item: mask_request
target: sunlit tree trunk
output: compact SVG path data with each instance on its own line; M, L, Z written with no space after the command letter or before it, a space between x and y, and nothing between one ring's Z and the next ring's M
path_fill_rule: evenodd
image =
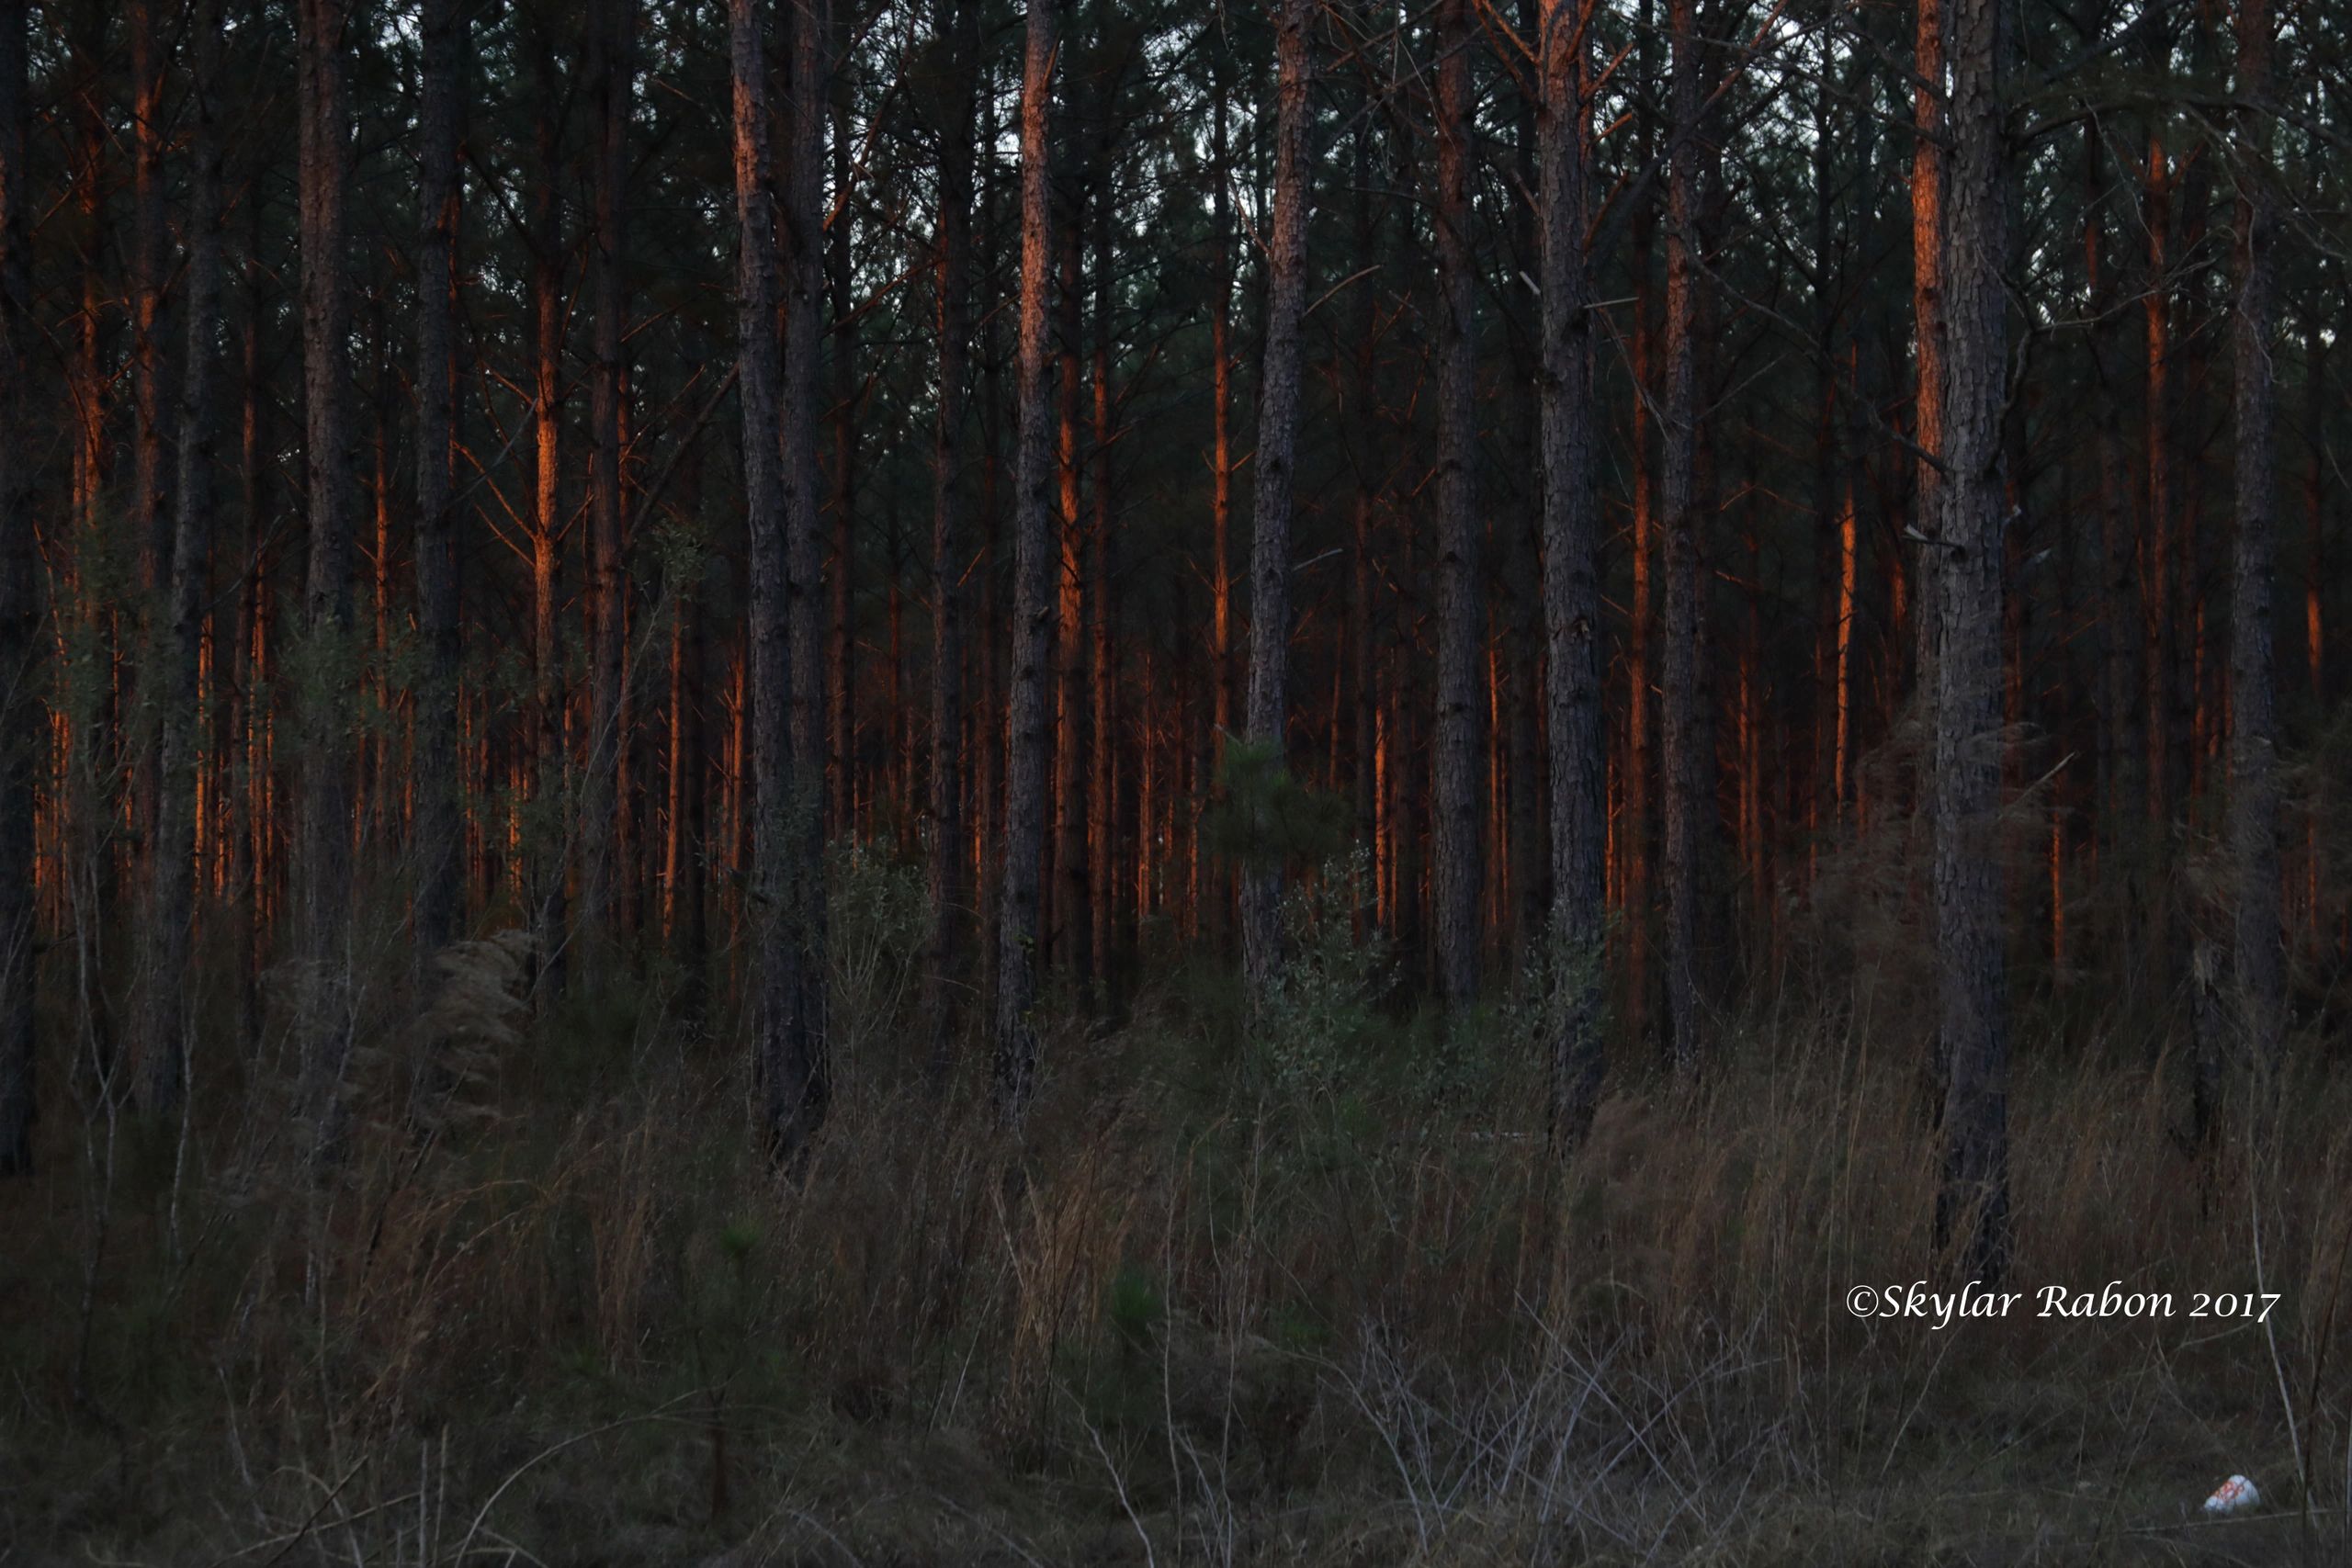
M538 956L537 985L544 999L561 994L568 967L570 914L567 884L571 836L564 655L560 621L560 558L561 366L564 333L561 169L554 102L560 86L551 39L542 36L535 58L535 176L529 227L533 338L532 417L535 457L531 537L533 710L536 723L531 773L535 950Z

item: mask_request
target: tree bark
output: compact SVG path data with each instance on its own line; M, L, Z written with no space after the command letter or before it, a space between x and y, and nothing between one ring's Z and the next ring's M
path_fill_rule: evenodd
M1666 914L1665 972L1668 1053L1679 1075L1695 1074L1701 1064L1697 945L1701 917L1701 846L1704 811L1699 654L1700 570L1696 350L1696 258L1701 216L1699 119L1702 87L1695 0L1671 0L1668 19L1671 36L1670 97L1677 146L1670 158L1668 201L1664 391L1660 500L1666 528L1661 769Z
M1439 621L1434 787L1434 919L1441 995L1449 1009L1466 1009L1477 990L1481 923L1479 647L1483 626L1478 556L1476 387L1476 280L1471 240L1469 54L1474 36L1466 0L1445 0L1437 20L1438 188L1435 218L1440 265L1438 400Z
M753 855L750 894L753 985L753 1074L761 1094L761 1118L773 1156L788 1165L797 1160L825 1105L826 1063L800 1025L806 971L812 964L794 913L802 895L794 818L808 807L797 795L791 632L785 456L787 442L779 435L780 393L785 378L777 344L778 276L760 0L730 0L734 176L739 229L739 397L741 410L746 516L751 552L750 615L754 807ZM801 437L801 460L813 458L813 432Z
M415 565L418 622L425 657L416 702L416 797L413 938L420 980L427 978L432 956L454 940L461 921L463 898L459 778L459 590L457 571L452 457L457 442L455 341L457 254L462 199L459 140L464 71L469 44L468 11L461 0L426 0L424 13L419 157L421 228L418 248L417 446Z
M590 383L592 461L589 529L590 713L581 812L583 887L578 935L594 953L617 953L622 937L623 880L631 865L628 777L631 739L627 728L627 586L624 563L621 438L627 288L623 264L628 121L634 73L635 0L604 0L596 19L594 84L601 98L594 179L594 235L590 265L595 316Z
M1037 1043L1031 1012L1035 1001L1040 878L1050 739L1046 729L1054 555L1050 524L1054 467L1047 316L1051 242L1049 118L1056 24L1054 0L1027 0L1021 113L1022 250L1018 344L1013 644L1008 678L1004 846L994 1030L993 1086L998 1111L1008 1122L1018 1122L1035 1092Z
M1950 1074L1944 1114L1945 1158L1936 1217L1939 1247L1956 1244L1961 1275L1996 1283L2011 1255L2007 1103L2008 1041L1998 829L2002 714L2003 551L2002 418L2006 389L2006 298L2001 266L2008 253L2009 199L2003 118L2009 0L1954 0L1951 17L1950 160L1940 222L1931 237L1941 258L1945 333L1939 508L1938 619L1934 827L1940 1027Z
M195 874L199 661L213 525L212 470L217 430L211 409L217 369L221 272L221 163L217 110L220 0L203 0L192 25L194 50L189 158L191 165L189 252L186 281L187 345L182 380L176 503L168 564L165 635L155 649L160 717L157 821L147 941L148 1010L142 1089L148 1111L166 1116L178 1109L185 1089L192 1009L187 993Z
M351 381L349 279L345 248L350 130L345 98L345 0L299 0L298 34L300 291L303 352L310 540L303 593L306 679L300 700L301 796L296 912L305 958L313 965L304 1006L312 1113L322 1153L331 1149L341 1131L334 1099L351 1043L349 925L351 887L347 669L353 655L351 461L348 408Z
M786 609L793 645L790 688L797 728L784 760L791 766L789 809L784 823L789 868L786 938L797 952L797 986L786 1028L783 1100L771 1100L785 1111L786 1130L778 1144L788 1160L797 1160L830 1107L831 1081L826 1011L823 783L824 739L818 727L823 696L819 657L823 610L821 512L816 428L824 279L823 263L828 6L808 0L792 5L793 28L790 71L792 151L778 225L785 240L784 344L778 390L779 474L786 536Z
M0 1178L32 1169L35 1088L36 902L34 878L36 787L43 731L34 697L41 641L35 568L35 524L28 455L17 440L0 440L0 670L8 673L0 682ZM28 209L28 0L0 0L0 426L17 429L29 401L26 387L33 329Z
M934 428L931 572L933 588L932 719L929 789L929 892L933 924L926 975L930 1069L934 1085L944 1082L952 1068L958 1001L963 991L968 919L964 872L963 739L965 490L962 475L966 380L969 331L968 264L974 110L978 67L978 6L971 0L936 0L938 34L956 51L950 111L940 118L939 194L933 252L939 386Z
M2265 1070L2275 1065L2282 1045L2285 980L2280 902L2274 637L2277 392L2273 369L2274 316L2271 249L2277 220L2273 209L2269 101L2274 25L2268 0L2237 0L2241 158L2237 222L2238 300L2234 317L2236 538L2233 598L2229 832L2235 883L2236 968L2242 1028L2254 1062Z
M1313 69L1307 35L1313 0L1282 0L1277 20L1277 113L1273 207L1254 479L1250 680L1246 720L1250 740L1271 753L1278 772L1286 772L1290 614L1291 535L1305 290L1309 174L1306 147ZM1262 1000L1280 959L1279 910L1283 870L1277 860L1246 867L1241 889L1245 985L1254 1004Z
M536 983L544 1001L562 994L568 967L570 914L568 892L570 773L564 659L559 614L560 510L561 367L564 333L562 219L559 137L553 113L560 83L551 39L542 36L535 59L535 160L537 176L529 227L532 262L534 485L532 525L532 655L536 727L532 754L530 795L535 808L528 836L534 893L534 945L539 962Z
M1606 734L1601 686L1600 556L1602 525L1594 478L1590 286L1587 243L1589 3L1544 0L1539 50L1541 164L1538 216L1541 267L1540 408L1547 719L1555 959L1558 989L1550 1039L1548 1124L1555 1149L1570 1149L1583 1139L1597 1102L1603 1066L1600 1032L1607 847Z

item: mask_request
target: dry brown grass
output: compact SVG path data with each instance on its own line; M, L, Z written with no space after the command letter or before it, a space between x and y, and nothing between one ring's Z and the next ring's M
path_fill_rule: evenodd
M796 1187L772 1179L748 1134L731 1025L687 1038L644 996L517 1018L515 954L495 942L457 953L426 1029L371 1029L355 1066L350 1156L322 1186L236 1072L217 1075L187 1141L130 1125L102 1161L89 1127L51 1122L48 1175L0 1190L0 1562L1800 1562L2277 1561L2334 1542L2351 1495L2351 1101L2318 1038L2301 1038L2271 1128L2239 1105L2216 1147L2183 1150L2176 1077L2136 1001L2022 979L2014 1118L2020 1287L2247 1290L2283 1293L2272 1322L1857 1322L1843 1304L1850 1286L1930 1278L1934 1144L1917 1093L1919 974L1902 960L1903 853L1862 842L1832 867L1859 911L1835 937L1800 935L1749 1014L1724 1021L1719 1067L1699 1091L1679 1091L1624 1060L1588 1144L1565 1170L1542 1158L1531 1067L1506 1050L1443 1094L1428 1089L1425 1031L1405 1021L1304 1089L1256 1070L1214 987L1170 976L1111 1034L1055 1026L1045 1094L1016 1144L964 1084L935 1099L888 1021L864 1018L845 1095ZM2285 1520L2184 1528L2182 1510L2233 1469L2256 1474ZM911 1006L895 970L857 983Z

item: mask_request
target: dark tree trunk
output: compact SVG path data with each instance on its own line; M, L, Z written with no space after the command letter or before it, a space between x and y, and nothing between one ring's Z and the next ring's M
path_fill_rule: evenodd
M589 738L583 759L581 823L583 876L580 934L594 952L616 953L623 934L620 912L626 901L621 884L631 865L628 777L631 738L627 732L627 622L621 481L623 356L628 302L624 264L628 130L633 77L635 0L605 0L596 19L594 83L602 98L594 179L594 232L591 261L594 320L590 399L592 457L588 553L590 586Z
M1480 590L1476 392L1476 288L1471 239L1469 53L1475 37L1467 0L1445 0L1438 19L1437 113L1438 166L1436 224L1440 267L1438 397L1439 636L1434 753L1434 920L1441 995L1449 1008L1464 1009L1476 998L1480 949L1481 645L1484 619Z
M2233 600L2229 832L2234 874L2236 966L2242 1025L2254 1060L2267 1069L2281 1050L2285 983L2280 901L2274 641L2276 406L2272 245L2277 225L2271 192L2269 105L2273 26L2269 0L2239 0L2237 11L2241 152L2237 220L2238 297L2235 313L2235 457L2237 529Z
M560 570L561 366L564 334L563 265L560 147L554 114L560 85L552 41L543 37L535 59L535 175L530 229L532 264L534 485L532 521L532 657L536 728L532 750L530 792L535 809L531 835L534 943L539 963L537 983L544 999L561 995L568 965L570 913L567 885L569 854L569 777L564 656L559 614Z
M345 243L350 130L345 99L345 53L348 41L344 0L300 0L298 10L299 221L310 539L303 593L304 656L310 666L300 703L300 830L297 849L296 918L311 973L304 1007L312 1111L323 1151L340 1133L334 1108L351 1039L349 922L351 902L348 694L334 671L347 666L353 630L351 463L348 404L352 381L349 285Z
M2004 485L2001 472L2006 363L2006 299L2001 268L2008 254L2009 197L2003 118L2009 0L1952 0L1948 127L1951 150L1939 222L1933 232L1943 264L1944 377L1938 526L1939 570L1934 822L1941 1035L1950 1072L1944 1116L1945 1161L1937 1213L1939 1245L1957 1244L1961 1275L1997 1282L2011 1253L2007 1101L2008 1042L1998 828L2001 762Z
M1024 1113L1035 1089L1037 1041L1031 1012L1036 998L1036 948L1040 933L1039 889L1050 738L1046 731L1054 556L1050 525L1054 468L1047 316L1051 242L1049 136L1051 75L1056 46L1054 0L1028 0L1021 109L1022 249L1017 379L1018 420L1014 513L1014 618L1008 692L1004 845L994 1028L993 1090L1001 1115L1014 1122Z
M797 1028L811 956L803 947L793 912L801 896L794 817L807 807L797 796L788 576L786 487L780 467L779 393L783 377L777 341L778 285L766 84L759 0L730 0L734 173L739 231L739 394L743 420L742 457L751 561L749 627L752 716L753 857L749 901L753 964L753 1067L763 1128L775 1158L797 1161L823 1107L827 1085L823 1057L809 1054L808 1037ZM805 437L802 457L814 456Z
M39 722L34 699L40 640L35 571L35 528L28 456L17 441L0 440L0 669L11 673L0 686L0 1176L27 1173L32 1168L35 1102L35 889L33 873L36 780L45 727ZM29 402L26 385L32 333L27 190L29 111L28 71L28 0L0 0L0 426L16 429Z
M939 35L956 52L949 111L940 117L940 186L933 254L939 385L934 432L932 549L933 625L928 869L933 925L926 979L930 1066L934 1083L944 1082L953 1065L953 1044L965 974L968 918L964 861L963 785L965 489L962 474L967 348L970 330L967 279L978 13L974 0L936 0Z
M787 1157L796 1159L829 1109L831 1080L825 1006L823 841L823 738L818 728L822 694L819 636L824 606L816 423L823 297L823 163L826 148L826 6L812 1L794 4L790 77L792 152L778 220L785 241L784 344L778 389L779 476L786 536L786 607L792 646L791 690L797 727L788 753L790 802L783 825L788 863L786 938L797 952L797 987L786 1030L783 1081L770 1083L771 1103L784 1113L778 1142Z
M220 0L203 0L191 27L195 48L189 142L191 170L189 241L185 304L188 327L182 382L175 514L169 558L164 632L153 651L160 715L157 822L148 930L146 1061L142 1087L148 1111L164 1115L177 1110L185 1089L192 1009L187 993L195 875L199 662L213 524L212 472L217 429L211 408L217 372L221 275L221 162L217 109Z
M1597 1100L1603 1066L1599 1031L1607 843L1606 737L1601 695L1600 553L1602 525L1594 479L1590 288L1586 243L1588 108L1584 98L1589 42L1578 0L1544 0L1539 47L1541 162L1538 214L1541 272L1540 400L1547 720L1555 962L1558 966L1549 1051L1549 1128L1555 1148L1570 1148L1584 1137Z
M415 570L418 622L425 656L416 700L416 733L413 937L420 979L426 979L432 956L454 939L461 922L463 899L458 745L459 590L457 570L452 456L457 444L455 340L457 253L462 198L458 138L469 28L464 0L426 0L424 17L419 157L421 227L418 250L417 446Z
M1678 144L1671 154L1668 201L1664 391L1660 500L1666 528L1661 769L1666 914L1665 966L1668 1053L1678 1074L1695 1074L1701 1064L1697 945L1701 921L1701 850L1706 809L1699 637L1701 497L1698 480L1697 252L1701 217L1701 41L1696 30L1696 0L1671 0L1671 115Z
M1250 741L1268 752L1278 773L1286 771L1291 579L1291 531L1300 391L1301 327L1305 308L1308 186L1307 138L1313 71L1307 30L1313 10L1311 0L1282 0L1277 20L1277 107L1274 186L1254 479L1250 681L1246 719ZM1280 958L1279 909L1283 873L1280 861L1269 858L1244 870L1242 912L1245 982L1254 1003L1262 998Z

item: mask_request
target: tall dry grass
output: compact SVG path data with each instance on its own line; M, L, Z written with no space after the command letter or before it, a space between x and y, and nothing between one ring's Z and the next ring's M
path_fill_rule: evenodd
M2280 1292L2270 1322L2008 1320L1950 1326L1854 1317L1851 1287L1941 1277L1929 1230L1937 1152L1919 1084L1927 987L1909 846L1866 836L1829 848L1816 901L1758 958L1702 1083L1678 1087L1621 1040L1592 1136L1565 1168L1544 1156L1526 998L1453 1030L1387 1010L1378 946L1329 938L1344 900L1294 910L1300 1002L1281 1039L1242 1035L1227 980L1202 966L1157 974L1114 1029L1049 1021L1042 1095L1017 1139L987 1111L979 1071L934 1091L911 1043L922 910L886 861L837 863L842 1099L796 1185L774 1178L748 1125L738 1019L681 1027L659 982L618 982L528 1015L520 949L496 938L447 954L430 997L409 996L394 919L364 922L349 1150L322 1180L280 1088L294 1044L274 1032L200 1055L197 1110L184 1128L138 1125L96 1089L45 1127L48 1175L0 1190L0 1556L129 1562L1861 1562L2129 1559L2233 1469L2255 1473L2285 1516L2245 1551L2322 1550L2352 1504L2345 1272L2352 1238L2352 1105L2321 1027L2305 1027L2276 1098L2240 1092L2211 1145L2183 1144L2179 1032L2155 987L2035 970L2022 932L2015 1095L2016 1286Z

